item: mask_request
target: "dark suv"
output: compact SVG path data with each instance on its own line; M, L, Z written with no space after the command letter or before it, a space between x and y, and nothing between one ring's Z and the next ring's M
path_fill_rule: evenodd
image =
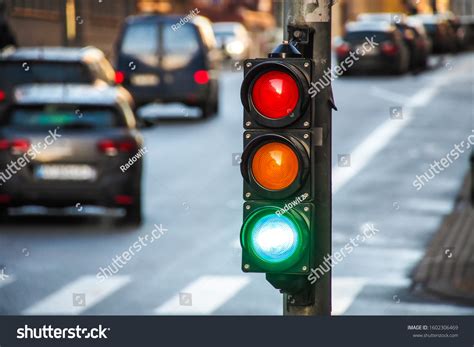
M137 225L141 223L141 190L142 158L144 154L142 137L136 128L136 120L129 102L129 93L121 87L74 85L53 85L43 84L18 87L12 104L0 119L0 218L8 217L8 208L32 205L51 207L65 207L81 205L95 205L109 207L124 208L126 212L123 223Z
M118 41L116 54L117 58L116 68L123 78L123 86L129 90L138 106L153 102L161 102L166 103L177 102L201 108L203 117L209 116L217 112L218 106L218 80L217 71L220 60L220 54L217 48L211 24L206 18L198 16L193 18L187 23L180 25L181 16L146 15L130 17L126 19Z

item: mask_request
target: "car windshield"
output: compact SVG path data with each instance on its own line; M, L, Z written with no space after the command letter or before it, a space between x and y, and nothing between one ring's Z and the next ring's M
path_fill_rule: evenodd
M80 84L84 83L89 84L93 82L91 76L85 65L77 62L72 63L54 62L36 62L28 61L22 62L18 61L12 62L0 62L0 86L5 87L9 87L22 84L41 83L73 83Z
M5 125L16 127L32 129L37 128L54 128L59 127L67 129L92 129L116 127L123 126L123 122L113 108L79 107L75 108L56 105L47 105L45 106L23 107L14 107L6 118Z

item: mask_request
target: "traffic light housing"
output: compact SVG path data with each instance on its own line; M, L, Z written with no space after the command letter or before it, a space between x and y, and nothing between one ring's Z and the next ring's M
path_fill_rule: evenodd
M307 277L315 263L316 222L315 217L313 174L314 161L313 124L315 119L314 102L309 93L314 66L312 60L305 58L290 44L284 42L266 59L249 59L244 62L244 79L241 90L241 98L244 110L244 147L241 164L241 172L244 179L244 216L240 236L242 251L242 271L265 273L268 281L276 288L287 294L295 294L303 292L310 287Z

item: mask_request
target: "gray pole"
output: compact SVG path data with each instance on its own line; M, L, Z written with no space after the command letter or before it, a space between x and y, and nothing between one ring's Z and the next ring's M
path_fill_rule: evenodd
M316 235L316 266L323 264L325 256L331 255L331 234L332 202L331 181L332 165L331 161L332 155L331 149L332 145L331 127L332 111L332 87L327 87L315 96L315 116L313 120L313 139L320 139L319 144L314 147L316 160L313 164L317 176L313 179L316 193L314 219L317 230L312 230L313 235ZM286 23L299 26L306 26L314 29L313 48L312 56L307 58L313 58L315 65L315 71L312 77L312 82L322 79L326 71L331 68L331 8L334 0L285 0ZM284 315L331 315L331 270L311 285L311 295L314 299L314 303L306 306L298 305L299 299L284 294Z

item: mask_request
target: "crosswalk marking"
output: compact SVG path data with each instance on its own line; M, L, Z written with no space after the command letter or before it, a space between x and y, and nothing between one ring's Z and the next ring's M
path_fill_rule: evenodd
M392 287L408 287L411 283L410 279L397 277L368 278L362 277L334 277L332 281L332 315L343 315L350 307L357 297L363 290L366 285Z
M332 315L342 315L350 306L357 296L361 291L367 282L367 280L363 278L339 277L341 278L335 277L332 282Z
M231 244L231 247L235 249L241 249L241 246L240 239L236 238L238 239L233 240Z
M157 314L166 315L205 315L210 314L217 309L234 296L250 282L250 278L243 276L202 276L183 289L158 308L153 311Z
M11 283L15 280L13 276L9 275L8 277L6 276L2 278L0 278L0 288L2 288L2 287L7 285Z
M70 315L79 314L83 311L93 306L122 287L130 281L129 276L115 276L107 279L101 282L94 276L82 276L73 282L68 284L25 310L22 314L33 315L43 315L66 314Z

